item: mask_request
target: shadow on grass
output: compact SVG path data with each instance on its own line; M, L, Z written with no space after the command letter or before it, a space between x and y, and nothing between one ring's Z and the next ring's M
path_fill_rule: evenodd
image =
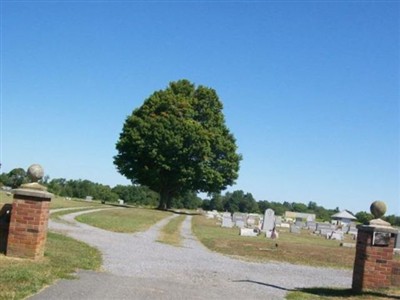
M294 291L294 290L279 286L271 284L261 282L250 280L235 280L232 282L244 282L256 284L265 286L286 291Z
M381 299L398 299L400 300L400 296L393 295L389 295L383 291L382 292L376 291L368 291L360 293L356 293L351 289L325 288L299 288L291 289L280 286L252 280L236 280L232 282L243 282L261 285L273 288L290 292L299 292L319 296L329 297L333 298L337 297L339 298L360 297L361 300L364 297L371 297Z
M178 210L168 209L167 211L171 212L175 214L186 215L194 216L195 215L201 215L201 213L193 212L180 211Z
M101 203L109 206L119 207L128 208L135 208L135 207L124 204L109 203L103 202L105 203Z
M326 288L298 288L294 291L320 296L331 297L338 297L342 298L351 297L355 297L360 296L361 300L363 296L367 296L382 299L380 298L393 299L400 299L400 296L390 295L389 295L383 291L382 292L376 291L368 291L360 293L356 293L351 289L346 289Z

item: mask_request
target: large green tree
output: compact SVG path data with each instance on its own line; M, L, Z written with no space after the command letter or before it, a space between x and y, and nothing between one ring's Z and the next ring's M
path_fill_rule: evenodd
M139 183L147 186L160 194L159 209L166 209L171 206L173 198L182 196L187 192L219 192L233 183L238 176L239 164L241 157L237 152L235 140L226 125L222 111L223 107L215 90L204 86L196 86L187 80L181 80L176 82L171 82L165 90L156 91L137 109L126 119L116 147L118 153L114 158L114 163L120 173L135 183Z

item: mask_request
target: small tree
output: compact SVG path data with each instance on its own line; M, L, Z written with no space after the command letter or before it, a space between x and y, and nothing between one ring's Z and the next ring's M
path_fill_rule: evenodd
M25 170L21 168L15 168L8 173L9 183L12 188L17 188L21 186L21 184L29 182L28 181L28 179L27 174Z
M166 89L154 93L137 109L126 119L116 147L118 153L114 158L114 163L120 173L135 183L139 183L146 186L159 193L160 197L159 209L166 209L171 207L172 199L179 197L190 191L199 192L218 192L232 184L238 176L239 164L241 157L236 151L235 139L226 126L222 110L223 106L214 90L203 86L196 87L186 79L171 83Z

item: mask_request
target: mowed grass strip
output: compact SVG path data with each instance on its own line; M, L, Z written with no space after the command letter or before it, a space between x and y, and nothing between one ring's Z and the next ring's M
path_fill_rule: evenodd
M65 200L65 197L55 196L51 199L50 205L50 209L66 208L73 207L84 207L88 206L99 207L104 206L98 201L85 201L81 199L74 198L70 200ZM13 201L13 195L4 191L0 191L0 205L6 203L12 203Z
M39 291L46 286L61 278L73 278L73 273L79 269L96 270L100 268L102 260L101 254L98 250L83 243L56 233L48 233L44 258L38 261L23 259L10 258L0 254L0 299L23 299Z
M155 210L156 209L134 208L120 208L118 209L113 209L90 213L81 215L75 218L78 221L84 223L103 229L115 232L130 233L144 231L159 221L172 214L170 212Z
M239 228L224 228L216 224L216 219L207 219L203 216L194 216L192 220L193 224L193 232L204 245L211 250L224 254L253 261L276 261L313 266L352 269L355 255L355 248L340 248L340 242L313 235L311 233L304 231L300 234L292 234L279 229L279 239L267 239L263 233L257 237L247 237L239 236Z
M297 291L292 291L287 294L286 299L289 300L338 300L342 299L351 300L373 300L396 299L400 299L400 288L394 288L382 289L374 291L367 291L363 293L355 293L350 289L326 288L304 288Z
M182 246L182 241L181 232L182 224L186 217L185 215L181 215L172 219L161 229L160 234L160 235L157 241L160 242L179 247Z
M81 199L74 198L70 200L65 200L65 197L56 196L54 197L53 197L50 203L50 209L66 208L75 207L86 207L90 206L95 207L101 207L103 206L100 202L96 201L85 201Z
M96 209L98 207L85 207L79 208L81 207L74 207L76 208L72 208L60 211L54 212L50 214L50 219L62 223L71 223L67 221L62 219L61 218L61 217L68 214L72 214L72 213L84 211ZM102 206L98 208L107 208L106 206Z

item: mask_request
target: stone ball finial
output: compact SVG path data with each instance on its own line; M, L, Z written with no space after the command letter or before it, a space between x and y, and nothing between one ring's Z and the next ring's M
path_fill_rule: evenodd
M44 175L44 171L41 165L37 164L34 164L30 166L27 171L27 175L28 175L32 182L37 182L41 179L42 179Z
M372 214L376 219L380 218L385 214L387 209L386 204L382 201L375 201L371 204L370 209L370 210Z

